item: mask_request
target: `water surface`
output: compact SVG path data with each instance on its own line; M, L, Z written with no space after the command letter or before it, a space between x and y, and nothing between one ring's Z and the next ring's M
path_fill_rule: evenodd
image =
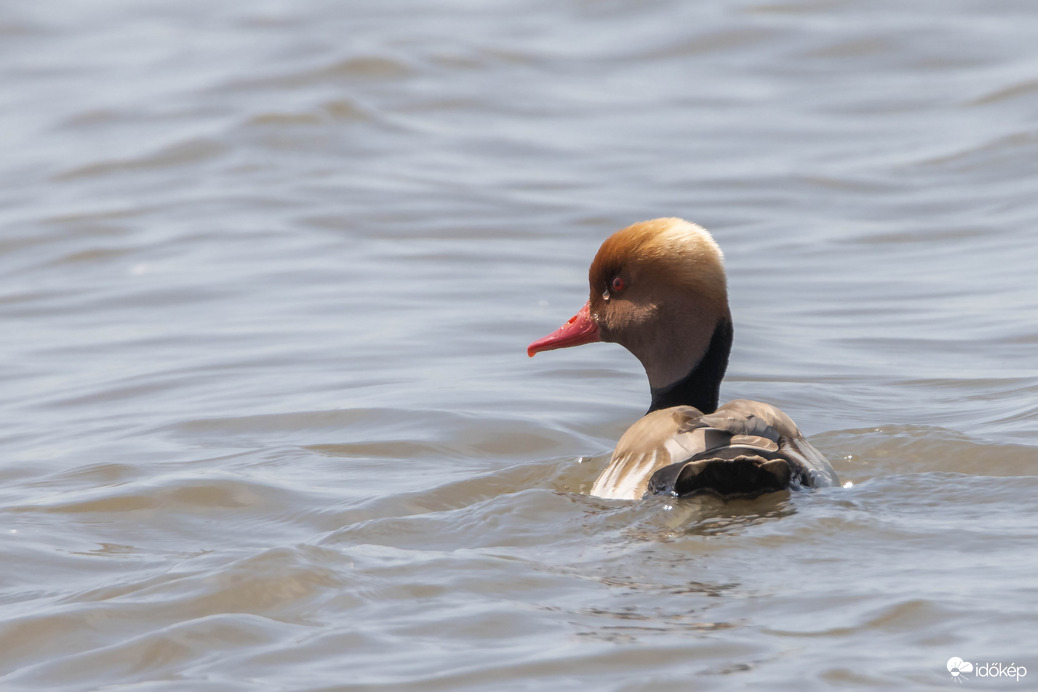
M1037 308L1038 15L1030 2L568 2L214 3L105 1L10 4L0 11L0 147L0 662L4 690L713 689L947 688L949 657L1034 667L1012 690L1038 677L1035 540L1038 536ZM674 214L710 227L726 253L736 337L722 398L762 398L788 411L852 486L745 500L610 502L585 495L619 436L648 406L647 384L634 358L604 343L527 359L524 346L566 320L586 299L586 266L606 235L637 220Z

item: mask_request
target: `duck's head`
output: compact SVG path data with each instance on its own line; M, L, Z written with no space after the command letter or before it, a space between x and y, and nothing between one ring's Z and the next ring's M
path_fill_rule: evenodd
M616 232L602 244L591 265L589 273L590 299L580 311L557 331L530 344L527 354L599 341L616 342L628 349L644 365L654 396L654 409L658 392L665 392L679 385L697 370L714 350L713 360L720 360L713 397L716 408L716 391L727 362L731 339L731 323L722 253L708 232L699 226L678 218L661 218L638 223ZM724 331L719 342L714 335Z

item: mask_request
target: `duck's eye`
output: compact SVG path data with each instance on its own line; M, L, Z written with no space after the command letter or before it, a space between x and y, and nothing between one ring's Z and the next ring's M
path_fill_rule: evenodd
M622 291L626 288L626 282L619 276L615 276L612 280L610 287L614 293L618 293Z

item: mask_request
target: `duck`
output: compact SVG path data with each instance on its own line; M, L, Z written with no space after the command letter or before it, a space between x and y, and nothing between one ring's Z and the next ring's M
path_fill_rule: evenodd
M734 334L722 251L706 228L679 218L658 218L633 224L614 233L602 243L589 269L590 298L584 306L560 328L528 345L527 355L600 341L620 344L639 360L648 378L651 400L648 412L627 429L617 443L610 460L590 489L590 496L633 501L655 495L686 497L707 493L725 498L839 485L839 480L828 459L808 442L788 414L767 403L739 398L719 406L720 387L727 368Z

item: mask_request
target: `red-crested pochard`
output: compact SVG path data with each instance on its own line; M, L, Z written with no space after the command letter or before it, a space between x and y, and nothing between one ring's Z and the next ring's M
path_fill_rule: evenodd
M640 360L648 376L652 400L648 413L628 429L617 444L609 464L595 482L590 494L604 498L637 499L649 494L689 495L704 491L725 495L750 495L788 488L834 486L839 480L826 458L806 441L792 420L776 407L756 401L735 400L718 407L719 388L728 363L733 334L722 253L710 234L699 226L678 218L661 218L638 223L616 232L602 244L589 270L590 301L559 330L529 345L527 354L599 341L620 343Z

